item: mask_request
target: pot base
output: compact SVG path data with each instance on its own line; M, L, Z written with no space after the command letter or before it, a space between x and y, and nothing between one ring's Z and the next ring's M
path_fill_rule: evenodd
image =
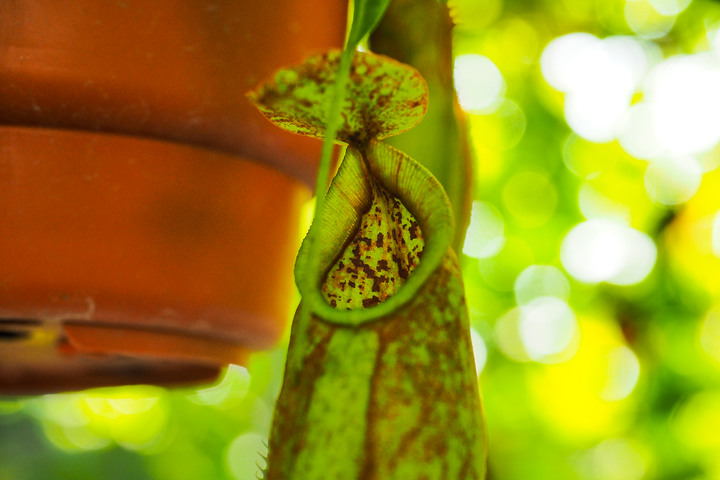
M148 356L139 355L136 348L126 352L121 349L110 349L98 348L98 341L104 341L118 332L108 329L99 337L85 336L85 342L90 341L92 347L86 351L82 349L88 345L75 343L66 328L54 328L42 322L24 319L0 319L0 395L22 395L41 394L106 386L115 386L133 384L149 384L170 386L214 381L218 376L221 368L217 360L199 360L176 358L170 348L164 353L170 353L170 358L163 358L154 351ZM230 346L239 350L234 363L241 363L247 352L235 345ZM162 341L174 336L158 334L157 338ZM224 342L216 342L223 347L228 347ZM147 333L141 331L138 336L142 337Z
M299 211L310 194L299 182L244 158L180 144L124 136L38 128L0 127L0 393L35 393L130 383L170 384L211 380L226 363L242 363L250 351L272 347L286 327L293 297L292 266L299 243Z

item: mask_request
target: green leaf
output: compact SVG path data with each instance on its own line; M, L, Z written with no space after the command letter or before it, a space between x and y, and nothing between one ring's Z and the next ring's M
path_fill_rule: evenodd
M341 115L336 138L342 142L361 146L372 139L379 139L398 134L416 125L423 117L427 108L427 86L421 75L413 68L382 56L359 52L354 55L349 71L349 80L341 107ZM271 122L288 131L323 139L327 125L328 109L335 84L341 55L338 50L329 53L312 57L301 65L279 71L272 80L248 95L258 108Z
M380 21L391 0L355 0L354 3L352 23L347 42L347 48L354 50L363 38L372 32Z

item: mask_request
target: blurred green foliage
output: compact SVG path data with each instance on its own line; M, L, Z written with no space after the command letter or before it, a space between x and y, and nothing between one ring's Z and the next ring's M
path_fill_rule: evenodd
M720 100L720 3L704 0L449 0L455 22L456 83L471 137L475 166L473 215L465 244L463 266L489 434L491 480L683 480L720 479L720 192ZM231 367L219 385L177 390L137 387L0 401L0 479L253 479L263 461L272 408L281 380L284 352L282 348L254 356L247 369Z

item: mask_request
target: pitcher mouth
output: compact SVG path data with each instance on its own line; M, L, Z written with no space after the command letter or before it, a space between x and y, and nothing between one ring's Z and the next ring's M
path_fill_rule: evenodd
M309 269L310 246L308 239L304 242L297 259L295 271L297 285L310 310L323 320L339 325L356 326L379 319L393 312L415 297L418 291L441 263L451 245L454 232L454 223L451 205L441 185L427 169L408 156L390 146L378 141L370 141L364 151L348 148L343 162L328 191L323 211L316 216L316 221L311 228L319 230L312 235L323 242L317 248L322 263L317 268ZM353 237L360 225L362 217L373 200L372 182L376 182L402 203L418 223L425 242L421 260L397 291L383 301L363 308L340 310L329 304L322 292L321 285L340 254Z

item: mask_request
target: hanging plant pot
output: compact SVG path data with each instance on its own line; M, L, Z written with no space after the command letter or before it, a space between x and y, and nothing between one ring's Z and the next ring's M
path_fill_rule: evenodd
M312 52L341 44L345 18L344 3L324 0L281 2L159 2L82 0L61 6L46 2L24 0L5 6L0 28L0 188L0 393L37 393L115 384L196 382L213 379L225 363L242 363L248 352L272 346L286 326L292 293L292 264L298 246L297 219L313 177L319 144L275 129L245 100L244 92L282 65L298 61Z

